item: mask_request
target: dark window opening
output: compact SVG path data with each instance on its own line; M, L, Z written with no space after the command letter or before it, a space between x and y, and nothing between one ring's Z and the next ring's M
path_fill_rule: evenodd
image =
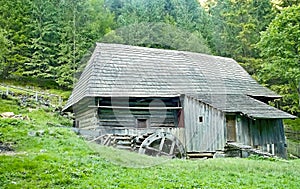
M199 116L199 123L202 123L203 121L203 117L201 116Z
M147 128L148 126L148 119L137 119L137 128Z
M73 127L78 128L79 128L79 120L74 120L73 123Z

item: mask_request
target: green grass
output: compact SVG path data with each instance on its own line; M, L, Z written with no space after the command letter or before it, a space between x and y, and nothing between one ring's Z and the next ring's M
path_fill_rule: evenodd
M300 160L281 160L273 161L258 159L213 159L196 161L147 157L134 153L96 145L87 142L68 128L48 126L47 123L70 125L70 121L46 109L37 109L30 112L25 108L19 108L13 101L5 100L0 100L0 113L4 111L11 111L29 116L30 120L25 121L10 119L0 119L0 142L10 144L15 151L9 154L0 154L0 188L299 188L300 178Z
M24 112L24 113L28 111L25 111L17 105L17 100L4 100L0 98L0 113L7 112L14 112L15 114L19 114L20 112Z

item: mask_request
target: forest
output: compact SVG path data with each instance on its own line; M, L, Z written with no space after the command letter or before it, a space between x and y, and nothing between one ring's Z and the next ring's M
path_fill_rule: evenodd
M299 55L300 45L300 0L209 0L205 1L189 0L54 0L0 0L0 80L30 81L40 83L44 85L68 90L72 89L78 75L84 66L94 47L96 42L118 43L148 47L190 51L234 58L258 81L284 97L272 104L295 115L300 115L300 59Z

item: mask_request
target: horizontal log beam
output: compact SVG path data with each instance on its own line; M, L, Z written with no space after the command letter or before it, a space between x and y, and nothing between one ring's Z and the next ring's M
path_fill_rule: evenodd
M128 107L122 106L88 106L91 108L98 108L113 109L128 109L143 110L173 110L182 109L182 107L130 107L126 106Z

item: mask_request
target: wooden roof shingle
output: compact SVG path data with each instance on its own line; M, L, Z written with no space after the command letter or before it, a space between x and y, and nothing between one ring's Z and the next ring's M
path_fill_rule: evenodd
M200 95L195 98L200 101L210 105L225 112L230 113L240 113L247 116L251 118L259 119L264 118L272 119L276 118L289 119L293 119L297 117L290 114L268 105L263 102L260 101L246 95L234 94L228 94L226 95Z

